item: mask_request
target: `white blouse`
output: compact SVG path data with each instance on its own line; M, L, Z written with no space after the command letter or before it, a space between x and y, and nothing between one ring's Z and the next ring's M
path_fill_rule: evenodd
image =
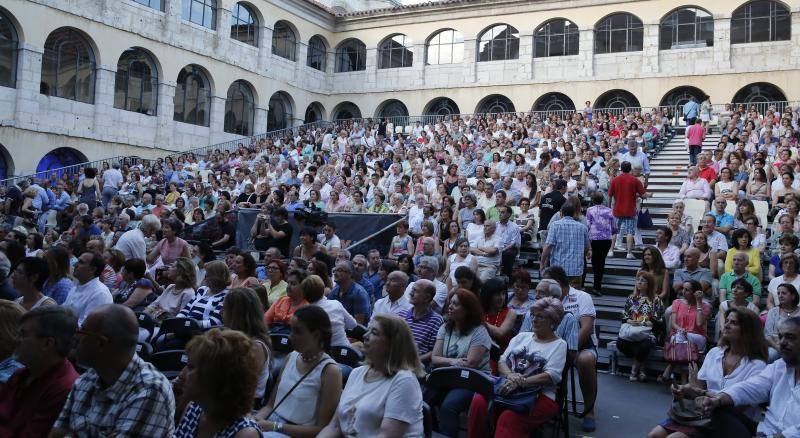
M731 386L736 383L743 381L754 375L758 374L766 367L766 363L761 360L751 360L747 358L742 358L738 366L727 376L724 375L723 362L725 352L728 347L714 347L707 354L701 369L699 370L697 378L706 382L706 386L709 391L715 392L719 392ZM745 414L750 418L756 420L761 412L759 406L750 406L745 410Z

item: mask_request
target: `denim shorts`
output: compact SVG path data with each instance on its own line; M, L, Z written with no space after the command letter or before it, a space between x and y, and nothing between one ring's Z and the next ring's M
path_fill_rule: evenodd
M620 235L634 235L636 231L637 223L637 217L618 217L617 220L617 227Z

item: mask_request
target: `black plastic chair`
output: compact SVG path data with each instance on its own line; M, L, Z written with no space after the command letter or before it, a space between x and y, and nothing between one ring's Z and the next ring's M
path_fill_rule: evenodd
M362 353L350 346L331 346L331 357L338 363L349 366L352 368L357 368L364 359Z
M150 358L150 362L170 380L178 376L188 361L188 358L184 350L166 350L168 351L155 352Z
M168 318L162 322L158 333L151 342L155 351L162 351L182 349L192 337L202 332L202 327L198 321L190 318Z
M568 378L569 370L566 366L562 374L562 378L557 388L555 400L559 407L559 413L544 425L552 428L552 438L557 438L562 431L564 438L569 438L569 405L568 400L569 382Z
M348 338L354 339L358 341L363 341L363 338L367 331L367 328L363 325L359 324L350 330L346 330L346 334Z
M148 333L148 340L151 339L155 330L155 321L152 316L147 313L143 312L136 312L137 321L140 329L146 330Z
M288 334L270 334L270 338L272 345L273 350L276 354L281 355L285 355L293 351L293 348Z
M143 360L149 362L151 356L153 352L153 347L149 343L143 342L139 342L141 343L137 343L136 350L137 355Z
M487 402L487 418L492 420L493 416L494 383L492 379L489 375L471 368L459 367L445 367L435 369L427 376L425 386L430 389L441 391L448 391L454 389L463 389L477 393L484 397ZM487 422L486 436L492 436L492 422L491 420Z
M423 431L424 429L423 436L426 438L431 438L433 429L432 418L432 414L431 407L427 403L423 401L422 403L423 423Z

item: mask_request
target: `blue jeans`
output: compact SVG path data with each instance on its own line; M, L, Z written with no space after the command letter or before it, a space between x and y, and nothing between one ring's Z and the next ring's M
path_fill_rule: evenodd
M475 392L463 389L452 389L446 395L439 408L438 417L439 432L449 437L457 437L459 434L460 418L460 414L468 410Z
M697 164L697 157L702 151L702 145L690 145L689 147L690 159L690 164L693 166Z

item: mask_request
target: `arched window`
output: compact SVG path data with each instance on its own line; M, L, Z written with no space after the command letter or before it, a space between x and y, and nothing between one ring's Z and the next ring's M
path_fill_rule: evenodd
M791 27L790 10L776 1L768 0L756 0L741 6L733 12L731 20L731 43L736 44L756 42L781 41L790 39Z
M58 169L83 163L88 161L86 156L78 150L68 147L59 147L49 152L42 157L37 165L36 173Z
M217 7L216 0L182 0L182 18L185 20L210 29L216 29L216 11Z
M183 68L179 73L177 83L174 99L174 120L180 122L204 126L209 126L209 117L211 102L211 87L207 75L198 67L194 65L190 65Z
M594 34L595 42L595 53L599 54L640 51L643 49L643 22L637 17L628 13L616 13L605 18L596 25Z
M577 25L566 19L554 19L545 23L536 30L534 34L534 57L566 56L578 54L579 46L579 31Z
M698 8L689 7L676 10L671 13L662 20L660 24L660 29L659 46L660 50L667 50L675 48L692 47L712 47L714 39L714 24L712 15L704 10Z
M95 67L95 60L93 52L87 40L76 30L69 28L61 28L52 32L46 40L42 60L42 70L40 90L42 94L74 100L87 103L93 103L94 97Z
M455 114L459 114L459 108L453 100L445 97L441 97L433 100L425 106L424 115L429 116L446 116Z
M464 50L463 35L458 31L451 29L445 29L433 35L428 41L426 53L426 64L431 65L457 63L463 62Z
M693 96L697 102L703 102L706 93L698 88L691 86L682 86L673 89L663 96L658 106L677 108L682 108Z
M378 45L378 69L411 67L413 63L413 45L410 39L406 35L398 34L386 38Z
M253 46L258 46L258 30L259 24L253 11L246 5L242 3L237 3L232 10L230 28L231 26L231 38Z
M247 136L252 135L253 131L253 124L255 112L255 101L251 87L245 82L241 80L237 80L231 84L228 90L225 107L224 128L225 132Z
M503 24L491 26L479 36L478 43L478 62L502 60L518 59L519 55L519 34L518 30L511 26Z
M540 97L534 104L533 111L542 112L565 111L575 111L575 106L572 100L567 96L561 93L555 92L548 93Z
M278 21L275 25L272 38L272 52L273 54L292 61L296 60L296 35L289 25L289 24L283 21Z
M127 49L121 56L118 62L115 83L114 107L121 109L149 115L156 115L158 88L158 74L156 66L151 57L141 49Z
M335 107L332 113L332 120L356 119L360 119L362 117L360 109L356 105L351 102L342 102Z
M14 164L13 159L7 149L0 143L0 181L4 180L14 175Z
M327 46L324 40L319 36L314 35L309 41L307 52L307 66L322 71L326 71Z
M738 103L751 104L773 102L785 102L786 98L785 94L779 88L774 85L769 83L760 82L750 84L740 89L735 95L733 99L733 103Z
M10 19L0 11L0 86L11 87L15 86L17 59L19 44L17 33Z
M134 0L135 2L156 10L163 11L163 0Z
M305 124L313 123L324 119L324 109L321 104L317 102L312 102L307 108L305 112L304 121Z
M616 110L622 110L626 108L636 108L640 107L640 103L636 97L628 91L619 89L614 89L606 92L596 99L594 103L594 108Z
M361 71L366 69L366 47L364 43L356 39L348 39L340 44L336 51L336 72L344 72Z
M269 103L267 130L271 131L283 129L293 126L293 107L289 96L282 92L277 92L271 96Z
M405 105L400 101L395 99L391 99L381 104L377 113L377 117L408 117L408 111Z
M515 107L511 101L507 97L500 95L490 95L483 99L478 105L476 109L476 113L480 114L515 113Z

